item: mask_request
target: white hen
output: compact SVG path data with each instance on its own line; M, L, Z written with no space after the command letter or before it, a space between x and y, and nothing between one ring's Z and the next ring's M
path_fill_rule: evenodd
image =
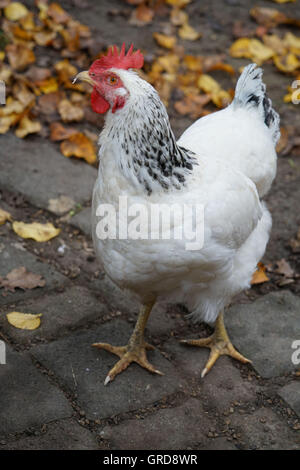
M105 385L133 361L152 372L160 373L147 360L145 350L152 347L144 341L144 329L154 303L161 299L175 300L186 304L195 320L216 323L215 333L209 338L183 341L188 344L211 348L210 358L203 371L202 376L209 370L220 355L227 354L244 362L249 362L235 350L227 335L223 321L223 311L233 296L249 286L254 271L265 250L271 226L271 218L266 206L258 199L268 191L276 172L276 158L275 145L279 136L279 118L272 108L261 79L262 71L253 64L245 68L238 82L234 102L227 108L199 120L186 130L177 143L171 130L166 110L154 88L129 69L142 67L142 56L139 52L132 54L132 48L126 56L123 45L120 56L115 52L94 62L88 72L81 72L77 77L93 84L92 107L97 112L106 112L105 126L100 136L99 173L93 192L93 237L96 253L107 275L120 287L135 293L142 305L136 326L127 346L118 347L99 342L94 345L118 355L120 359L107 376ZM125 196L129 212L140 205L150 211L154 204L176 204L180 207L201 204L204 208L204 242L201 250L186 250L187 238L175 239L137 239L99 236L98 224L102 207L113 208L116 215L117 233L120 228L118 218L122 210L119 205L119 196ZM172 229L180 228L181 220L173 220Z

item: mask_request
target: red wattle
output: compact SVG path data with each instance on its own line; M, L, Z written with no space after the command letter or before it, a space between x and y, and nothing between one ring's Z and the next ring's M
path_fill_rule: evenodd
M101 114L102 114L108 111L110 107L110 104L97 92L96 88L94 88L91 95L91 106L94 112Z

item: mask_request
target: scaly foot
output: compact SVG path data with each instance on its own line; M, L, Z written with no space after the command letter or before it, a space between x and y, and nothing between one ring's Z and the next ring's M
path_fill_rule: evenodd
M246 358L237 351L232 344L230 340L226 331L223 318L223 314L221 312L216 323L215 331L210 337L202 339L190 340L181 340L180 343L188 345L201 347L205 347L210 349L210 355L205 367L202 371L201 375L202 379L209 371L213 366L219 357L223 355L227 355L232 357L238 360L243 363L251 363L251 361Z
M126 346L113 346L107 343L95 343L92 345L98 348L103 349L116 355L120 357L120 359L110 371L107 376L103 384L106 385L113 380L117 375L123 371L133 362L135 362L144 368L151 372L156 374L163 375L160 371L154 368L148 361L146 355L146 350L151 350L156 349L151 345L144 342L141 344L136 344L132 345L130 343Z

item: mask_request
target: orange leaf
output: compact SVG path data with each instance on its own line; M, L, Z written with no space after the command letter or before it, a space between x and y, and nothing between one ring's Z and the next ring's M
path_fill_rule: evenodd
M159 45L159 46L163 47L167 49L173 49L176 43L176 37L174 36L169 36L159 33L153 33L153 36L156 41Z
M257 266L257 269L252 276L251 285L260 284L266 282L267 282L270 280L266 274L266 267L262 264L264 263L259 262Z
M93 144L89 138L82 133L78 132L78 133L73 135L68 139L63 141L60 146L62 154L67 157L73 156L78 158L82 158L91 164L95 163L97 159L95 149Z
M47 11L48 16L52 18L56 23L62 24L66 23L70 20L70 16L69 15L59 4L54 2L55 3L51 3Z
M53 122L50 127L51 131L51 133L50 137L52 141L58 141L65 140L72 136L73 135L78 133L77 129L64 127L63 125L58 122Z

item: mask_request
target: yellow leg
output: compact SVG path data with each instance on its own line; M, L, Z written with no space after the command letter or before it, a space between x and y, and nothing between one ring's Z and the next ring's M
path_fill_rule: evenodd
M235 349L230 340L227 333L224 323L223 312L220 312L216 322L215 329L214 333L210 337L201 339L191 340L181 340L181 343L184 344L194 346L210 348L210 355L205 367L201 374L202 379L213 366L217 360L221 355L227 355L232 357L244 363L252 363L248 359L243 356Z
M151 302L141 307L139 315L133 332L129 340L128 345L119 347L117 346L113 346L107 343L94 343L93 346L110 352L120 357L120 359L110 371L105 380L104 385L106 385L113 380L117 375L123 371L133 362L135 362L152 373L163 375L160 371L154 368L148 361L146 355L146 350L154 349L153 346L145 342L144 337L144 331L153 306L155 302Z

